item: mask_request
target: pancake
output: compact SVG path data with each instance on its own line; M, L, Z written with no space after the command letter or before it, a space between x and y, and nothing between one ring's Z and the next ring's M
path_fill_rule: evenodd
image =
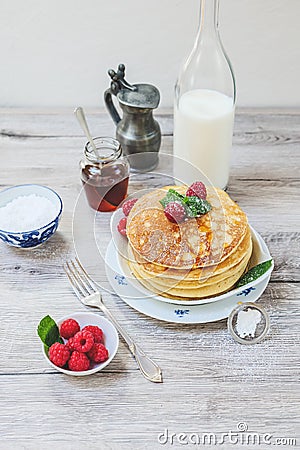
M193 269L177 269L169 268L148 262L133 250L129 244L128 249L128 259L141 265L146 278L149 277L158 277L162 279L167 279L192 281L195 280L199 282L205 282L209 277L214 276L221 275L223 272L228 271L239 263L248 253L251 246L251 232L248 225L246 233L241 242L227 258L217 265Z
M143 265L136 263L128 261L129 266L134 275L140 279L148 281L149 283L153 283L156 287L163 291L172 288L184 289L191 290L208 286L221 282L225 279L233 277L238 273L240 273L240 269L246 267L251 255L252 251L252 246L251 243L247 249L247 252L241 260L237 262L237 264L229 268L228 270L218 274L216 276L214 272L210 273L208 277L204 278L191 280L186 277L182 277L182 279L167 278L163 278L159 276L151 275L145 271Z
M179 288L180 283L175 287L168 288L168 287L163 288L163 287L157 285L154 278L150 281L143 278L139 274L136 270L138 265L129 265L133 273L140 282L143 285L150 291L162 296L168 297L172 297L183 300L203 299L214 296L219 295L227 291L234 286L234 285L243 274L245 271L248 263L248 259L244 259L239 266L237 272L227 278L212 284L208 284L204 283L201 287L199 286L193 289Z
M159 201L163 198L170 187L166 187L146 194L137 201L130 213L127 220L127 235L130 245L135 252L147 261L159 266L177 269L194 269L209 265L219 264L230 256L230 255L242 241L248 229L247 217L237 204L222 190L215 188L207 188L207 200L212 204L212 210L203 216L193 219L189 219L179 224L170 222L166 217ZM177 192L185 193L187 186L172 186Z

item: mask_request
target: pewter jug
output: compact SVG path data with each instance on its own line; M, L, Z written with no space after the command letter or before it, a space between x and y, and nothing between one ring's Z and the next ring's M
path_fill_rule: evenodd
M105 91L104 98L106 106L113 120L117 126L116 131L116 138L121 144L124 154L128 157L131 168L143 171L148 171L154 169L158 162L158 153L161 142L161 133L159 124L153 117L153 109L157 108L160 100L160 94L157 88L150 84L136 84L130 85L125 79L125 65L119 64L117 73L112 69L107 72L112 79L110 88ZM112 94L118 98L119 105L123 112L123 117L121 118L113 102Z

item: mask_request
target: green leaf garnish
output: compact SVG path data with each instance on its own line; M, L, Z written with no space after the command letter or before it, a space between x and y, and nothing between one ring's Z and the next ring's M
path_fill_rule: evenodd
M272 265L272 259L270 259L259 264L250 269L250 270L243 275L241 277L238 281L235 286L237 288L247 284L254 281L260 277L269 270Z
M212 208L211 204L206 200L204 200L196 196L185 196L177 192L173 189L169 189L165 197L160 200L161 205L165 208L168 203L177 201L181 203L185 207L186 211L188 217L192 218L199 217L209 212Z
M207 201L196 196L186 196L183 201L186 206L187 214L190 217L195 218L193 217L198 217L205 214L209 212L212 208L211 204Z
M48 355L49 349L49 347L45 344L44 343L44 348L46 355Z
M173 189L169 189L166 195L163 199L160 200L160 202L164 208L166 207L168 203L176 201L178 201L182 204L185 197L185 196L177 192Z
M38 326L37 331L38 335L44 344L45 345L45 349L51 347L51 345L57 342L63 343L63 341L59 333L59 329L55 321L48 315L47 314L40 322Z

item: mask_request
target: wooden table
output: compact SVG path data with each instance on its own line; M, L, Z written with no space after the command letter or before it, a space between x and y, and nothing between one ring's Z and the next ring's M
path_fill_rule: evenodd
M228 192L247 212L250 222L266 241L276 262L269 286L259 301L271 315L271 331L269 337L261 343L253 346L242 346L234 342L227 332L226 321L201 325L186 325L170 324L144 316L127 306L120 298L107 296L107 302L121 323L163 369L164 384L154 384L143 379L123 341L113 362L102 372L90 377L78 378L65 376L50 368L44 359L36 332L37 323L46 313L56 318L83 309L72 293L61 264L74 253L72 239L72 214L80 186L78 165L85 142L71 111L31 111L2 109L0 113L1 189L12 185L32 182L48 185L60 194L64 203L64 212L59 231L48 243L34 250L21 251L1 244L1 282L0 437L0 449L105 449L182 448L186 439L194 440L191 433L215 433L220 440L221 434L247 426L248 431L285 438L297 438L299 447L299 376L300 232L299 227L300 111L242 111L237 114L235 125L233 160ZM113 125L107 114L91 111L88 118L94 135L113 135ZM158 115L163 131L162 151L170 153L172 144L172 121L170 113ZM226 442L221 448L245 448ZM166 429L173 435L164 446ZM249 444L246 448L270 448ZM187 447L196 448L191 442Z

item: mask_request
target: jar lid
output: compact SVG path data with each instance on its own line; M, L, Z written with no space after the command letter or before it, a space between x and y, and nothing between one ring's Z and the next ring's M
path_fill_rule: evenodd
M131 85L136 89L131 90L124 88L119 91L117 95L119 100L123 105L141 108L145 108L154 109L158 106L160 99L160 94L158 89L154 85L148 84L135 84Z
M265 337L269 330L270 326L269 316L265 309L260 305L250 302L244 302L246 303L241 303L235 308L232 311L228 318L228 329L235 341L236 341L242 344L254 344L260 342Z

